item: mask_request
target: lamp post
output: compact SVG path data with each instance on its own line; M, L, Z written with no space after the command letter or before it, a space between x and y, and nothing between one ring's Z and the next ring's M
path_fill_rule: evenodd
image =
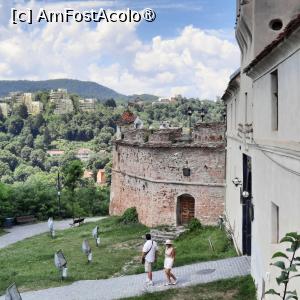
M222 114L224 122L225 123L226 122L227 114L226 109L224 109Z
M189 106L187 110L187 114L189 117L189 134L190 138L192 134L192 126L191 117L193 113L193 109L190 107Z
M58 169L57 180L57 189L58 205L58 212L60 218L61 216L61 183L59 170Z
M200 113L201 121L204 122L205 113L205 109L203 107L200 109Z
M235 177L232 181L232 182L235 186L236 187L240 187L240 201L242 205L246 206L246 210L248 210L249 215L252 222L254 219L254 205L252 202L252 196L251 191L247 191L243 185L242 180L237 177Z

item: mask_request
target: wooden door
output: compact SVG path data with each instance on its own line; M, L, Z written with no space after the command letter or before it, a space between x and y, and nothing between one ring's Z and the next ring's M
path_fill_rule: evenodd
M188 223L195 215L195 199L192 197L188 195L184 195L179 198L179 221L180 225L183 225Z

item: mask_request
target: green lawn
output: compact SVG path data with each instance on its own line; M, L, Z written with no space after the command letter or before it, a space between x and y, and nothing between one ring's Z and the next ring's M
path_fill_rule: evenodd
M57 286L70 283L77 280L94 279L102 279L116 276L143 272L143 268L140 262L140 253L143 242L142 235L148 232L148 228L140 224L128 225L123 225L118 222L118 218L112 217L94 223L84 224L83 226L57 232L54 241L46 233L20 242L0 250L0 295L12 282L16 282L21 291ZM175 243L177 251L177 266L200 261L212 260L235 256L235 251L223 232L215 227L206 227L200 231L183 234ZM54 254L58 249L62 249L68 261L69 278L62 283L59 278L58 272L53 263ZM81 251L82 240L88 238L93 251L93 260L92 264L87 264L87 259ZM97 249L90 233L97 223L100 227L101 245ZM155 269L163 269L163 247L159 247L161 254ZM210 236L215 248L215 252L211 250L208 241Z
M4 229L0 228L0 236L4 235L5 233L6 235L6 231Z
M46 233L17 243L1 250L0 251L0 295L12 282L16 282L21 291L32 289L37 289L60 285L63 283L59 279L58 272L53 263L55 251L62 249L68 261L68 268L69 278L63 282L66 284L81 279L97 279L110 277L121 270L124 265L139 253L139 248L142 242L140 237L148 231L146 227L138 224L134 225L120 225L115 218L108 218L96 223L85 224L80 227L73 228L63 231L58 231L55 239L53 241ZM88 238L93 251L93 263L87 264L86 256L82 253L81 248L82 240ZM91 232L97 223L100 227L101 245L98 249L91 236Z
M254 284L251 276L246 276L248 277L243 277L225 280L220 281L202 285L198 285L179 289L170 289L166 291L162 292L150 293L138 297L126 298L126 300L193 300L256 300L256 292Z

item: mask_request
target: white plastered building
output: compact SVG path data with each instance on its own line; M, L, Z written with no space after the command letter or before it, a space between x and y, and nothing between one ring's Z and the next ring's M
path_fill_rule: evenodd
M242 254L251 256L251 273L255 281L258 299L280 299L276 296L264 296L264 291L273 288L280 291L275 281L279 269L270 265L272 254L279 250L284 250L288 246L278 242L287 232L300 231L300 66L300 0L237 0L237 10L236 36L241 52L241 68L231 76L227 90L222 98L227 106L227 140L226 201L225 208L228 224L231 230L236 248ZM297 290L300 297L300 278L291 281L289 290Z

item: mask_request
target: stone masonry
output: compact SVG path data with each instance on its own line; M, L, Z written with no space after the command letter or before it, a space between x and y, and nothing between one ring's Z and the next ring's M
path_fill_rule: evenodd
M136 207L139 215L140 222L151 227L159 225L179 225L180 215L180 196L185 195L194 198L193 214L204 224L215 224L224 210L224 201L225 187L224 183L225 169L225 150L224 123L199 123L194 128L191 137L183 136L181 128L164 129L158 130L138 129L125 131L121 139L114 141L110 211L110 215L121 215L128 207ZM188 174L184 173L184 169L188 170Z

